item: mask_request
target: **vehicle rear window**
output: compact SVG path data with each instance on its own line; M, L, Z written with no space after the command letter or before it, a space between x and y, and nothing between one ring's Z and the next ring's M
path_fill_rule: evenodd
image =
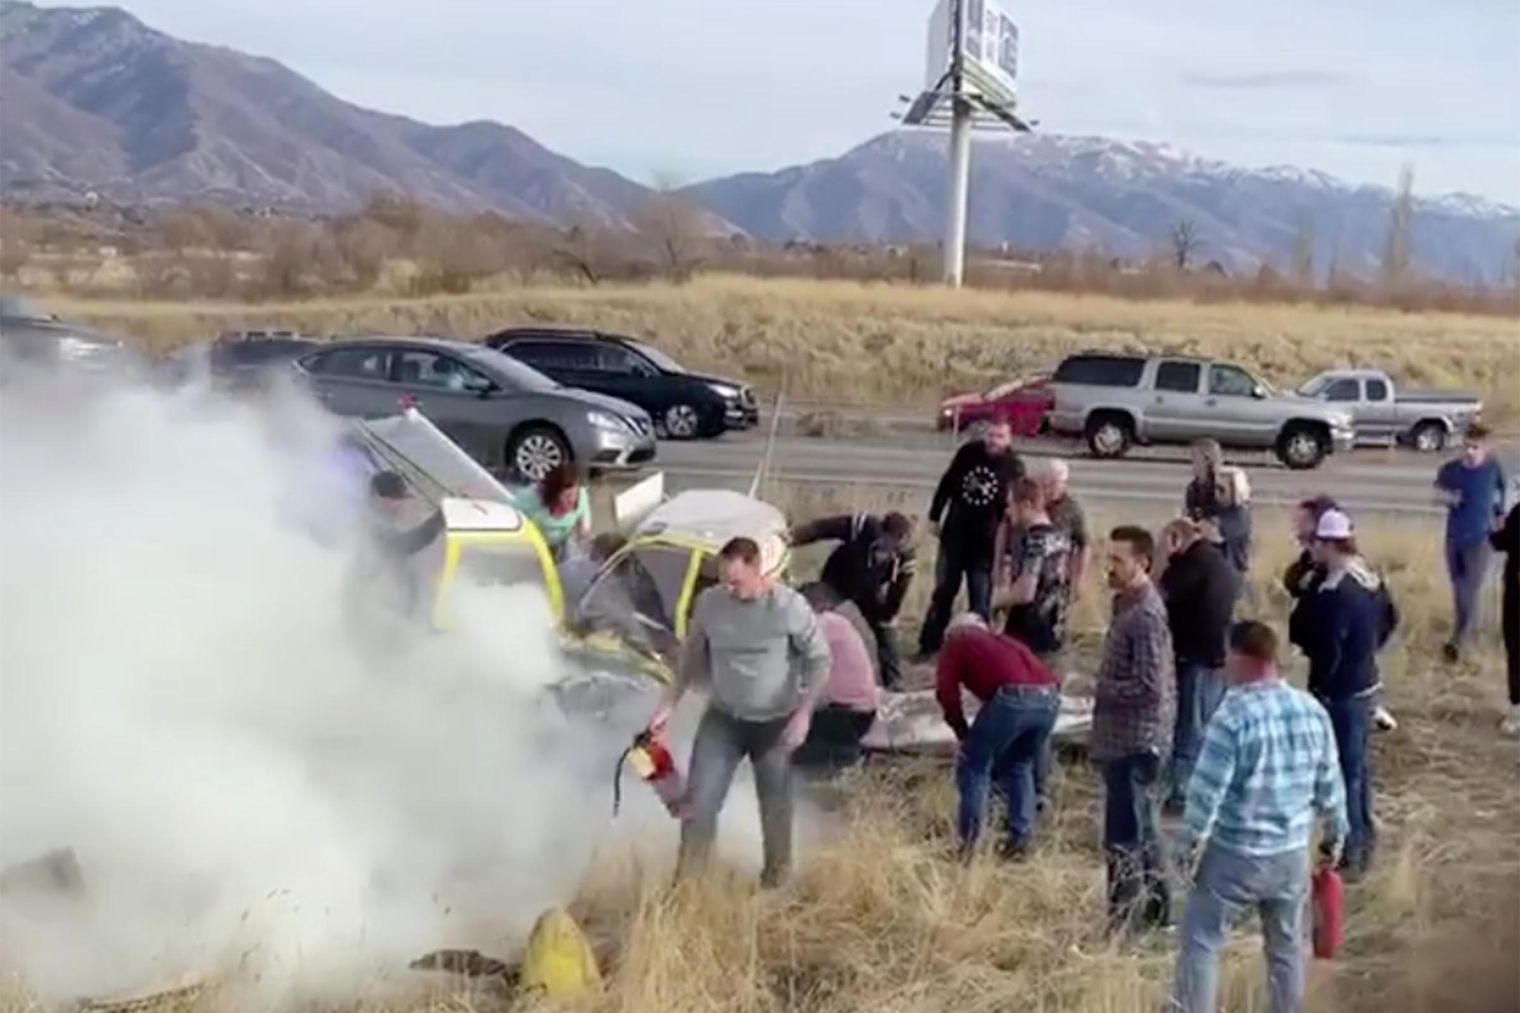
M1158 367L1155 382L1156 389L1175 392L1198 393L1201 376L1201 366L1197 363L1175 362L1163 362Z
M1366 384L1367 394L1368 401L1380 401L1387 400L1389 396L1389 388L1387 383L1380 379L1369 379Z
M598 367L596 347L585 342L533 339L514 341L504 346L500 350L511 357L536 368L545 369L559 369L592 370Z
M1059 383L1114 387L1133 387L1139 384L1145 363L1143 359L1118 356L1073 356L1062 362L1054 374L1054 381Z

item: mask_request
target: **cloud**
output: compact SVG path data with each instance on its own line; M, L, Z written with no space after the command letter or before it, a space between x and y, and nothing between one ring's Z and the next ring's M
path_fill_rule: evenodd
M1328 71L1290 70L1232 74L1188 73L1182 79L1185 85L1197 88L1240 90L1308 89L1321 89L1338 88L1350 82L1345 75Z
M1510 137L1473 134L1468 135L1342 134L1334 138L1337 142L1350 145L1373 147L1408 148L1458 147L1470 148L1493 148L1513 153L1520 144L1520 137Z

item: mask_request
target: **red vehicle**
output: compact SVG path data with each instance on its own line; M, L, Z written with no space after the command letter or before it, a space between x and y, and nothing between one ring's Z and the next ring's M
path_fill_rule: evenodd
M937 417L937 429L941 431L962 430L999 418L1010 421L1016 436L1036 436L1045 429L1047 415L1054 405L1054 395L1049 386L1049 377L1020 378L1002 384L982 393L953 395L942 401Z

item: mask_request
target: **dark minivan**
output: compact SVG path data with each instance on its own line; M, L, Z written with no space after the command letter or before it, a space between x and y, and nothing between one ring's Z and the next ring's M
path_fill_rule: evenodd
M637 405L648 411L661 435L675 440L718 436L729 429L746 430L758 424L758 408L752 389L732 379L693 373L653 346L631 338L596 331L535 327L506 328L486 338L484 343L545 374L561 384L613 396Z

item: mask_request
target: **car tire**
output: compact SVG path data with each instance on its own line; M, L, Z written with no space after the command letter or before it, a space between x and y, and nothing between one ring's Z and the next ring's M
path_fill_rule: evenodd
M1280 435L1275 448L1277 457L1287 467L1294 470L1310 470L1318 467L1329 453L1330 448L1327 434L1310 425L1298 424L1286 427Z
M1092 456L1102 459L1120 458L1126 454L1134 442L1133 422L1124 415L1113 412L1101 412L1090 417L1085 427L1085 438Z
M1410 446L1415 450L1423 453L1438 453L1445 449L1448 437L1446 427L1440 422L1433 420L1426 420L1416 425L1411 432L1409 442Z
M510 474L523 481L537 483L553 468L573 460L573 452L563 433L556 428L546 424L535 424L522 427L513 432L507 444L505 466Z
M696 407L688 403L680 403L667 407L660 416L661 427L667 438L674 440L691 440L703 435L704 428L701 413Z

